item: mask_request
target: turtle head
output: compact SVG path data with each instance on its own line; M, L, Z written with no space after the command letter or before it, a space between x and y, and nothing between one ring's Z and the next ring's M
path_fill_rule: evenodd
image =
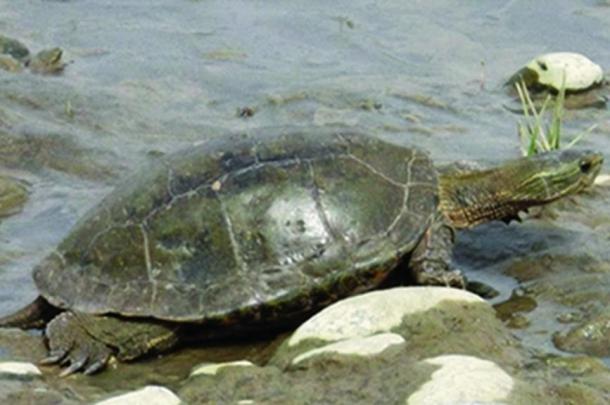
M574 194L591 185L600 171L603 163L603 157L600 153L591 151L564 150L545 153L530 157L513 160L492 169L466 172L460 171L451 172L441 175L439 182L440 209L451 224L458 228L470 227L480 223L496 219L507 220L518 218L518 213L530 207L547 204L564 196Z
M518 190L525 195L530 195L542 204L553 201L563 196L576 193L591 185L599 173L603 163L603 157L600 153L592 151L565 150L546 153L523 159L523 169L525 177Z

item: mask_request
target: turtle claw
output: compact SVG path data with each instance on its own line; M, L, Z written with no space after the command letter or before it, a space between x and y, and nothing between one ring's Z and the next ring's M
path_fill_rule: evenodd
M51 352L48 357L45 358L39 361L39 364L44 365L50 365L60 363L66 356L68 352L69 351L63 351L59 352Z
M59 375L60 378L66 377L76 372L81 370L86 365L88 358L84 357L76 361L71 362L70 366L62 370L62 371Z
M108 361L107 357L106 359L101 359L93 363L88 365L86 369L82 373L86 375L90 375L94 374L99 371L105 367Z
M61 366L68 366L60 373L60 377L65 377L77 372L83 371L87 374L92 374L102 369L106 364L112 353L111 349L103 343L96 340L86 332L79 322L77 316L69 312L64 312L59 315L48 324L45 332L50 352L49 356L41 361L41 364L58 364Z
M66 355L63 359L58 362L57 364L62 367L69 365L71 362L72 361L70 356Z

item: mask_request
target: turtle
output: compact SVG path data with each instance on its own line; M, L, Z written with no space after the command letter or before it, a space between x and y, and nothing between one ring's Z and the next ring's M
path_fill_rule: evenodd
M588 187L599 172L604 158L598 152L570 150L557 151L509 161L497 167L475 170L460 168L437 170L426 150L396 144L374 136L347 130L289 129L230 135L211 140L180 152L161 156L134 173L79 220L67 237L32 270L39 296L26 307L0 320L1 327L43 328L49 351L42 364L64 364L62 376L81 371L88 375L103 369L111 357L124 361L167 350L190 339L212 339L290 327L337 300L393 283L437 284L464 288L464 276L450 263L455 231L493 220L510 220L529 207L545 204Z

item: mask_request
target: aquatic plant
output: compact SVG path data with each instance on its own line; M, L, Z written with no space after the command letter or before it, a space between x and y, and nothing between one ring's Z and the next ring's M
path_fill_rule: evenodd
M518 130L520 141L521 151L524 156L531 156L543 152L562 148L567 149L573 146L596 127L596 123L577 135L566 146L561 146L562 132L562 125L564 114L565 88L565 76L564 80L557 95L548 94L539 109L535 105L525 84L523 81L514 83L521 103L524 118L518 124ZM552 103L552 111L550 119L550 123L546 123L545 116L547 110Z

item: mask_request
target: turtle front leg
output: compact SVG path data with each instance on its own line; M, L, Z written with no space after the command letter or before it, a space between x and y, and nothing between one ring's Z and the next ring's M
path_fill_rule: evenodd
M68 366L62 371L61 376L66 376L82 370L85 374L92 374L104 368L112 356L116 356L121 361L131 360L153 351L164 351L174 346L178 342L177 328L166 324L149 322L109 316L99 316L67 311L60 314L48 323L45 333L49 349L49 357L41 361L42 364L57 364Z
M453 228L448 225L440 218L436 218L424 235L422 239L413 251L410 259L409 266L413 272L417 284L426 285L439 285L465 288L466 282L464 277L460 271L453 268L451 259L455 236Z

